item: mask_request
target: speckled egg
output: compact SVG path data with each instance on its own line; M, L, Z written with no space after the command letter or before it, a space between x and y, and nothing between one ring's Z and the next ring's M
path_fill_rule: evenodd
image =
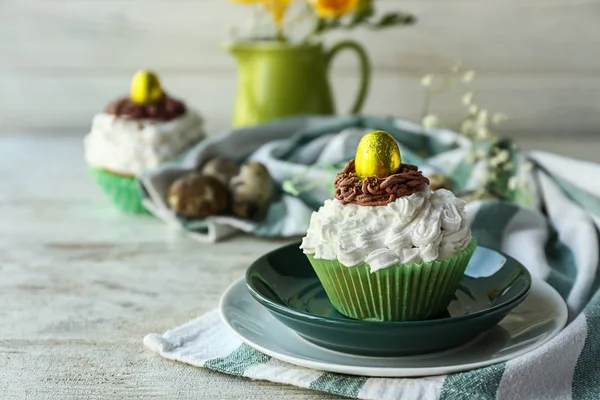
M213 177L194 172L186 175L178 179L171 185L168 195L168 203L170 208L179 215L189 218L205 218L212 215L216 215L221 213L227 209L229 200L229 194L226 186L217 179Z

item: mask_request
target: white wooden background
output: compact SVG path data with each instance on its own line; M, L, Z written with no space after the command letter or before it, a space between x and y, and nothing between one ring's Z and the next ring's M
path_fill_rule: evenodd
M158 70L168 91L185 99L205 115L211 132L228 127L236 82L235 61L220 47L227 38L227 26L244 22L250 13L249 8L223 0L0 0L0 130L87 131L92 115L113 98L127 91L131 74L141 66ZM483 104L493 110L506 112L511 118L504 131L515 136L536 135L595 136L600 130L600 0L376 0L380 11L400 9L415 13L420 21L414 27L375 33L358 30L350 35L367 45L373 60L375 74L365 112L417 119L422 99L419 79L423 73L446 70L457 60L478 71L476 86ZM336 61L334 82L340 111L347 109L354 95L357 77L357 63L348 55ZM458 101L446 97L435 106L439 113L451 121L458 119L461 112Z

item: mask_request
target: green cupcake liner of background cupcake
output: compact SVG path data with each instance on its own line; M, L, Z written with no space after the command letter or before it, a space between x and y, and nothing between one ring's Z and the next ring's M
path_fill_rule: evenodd
M136 177L121 176L96 168L88 168L91 174L99 185L103 190L114 205L120 210L127 213L136 214L144 214L148 213L142 204L143 195L139 182Z
M353 319L373 321L407 321L422 320L438 316L446 310L457 289L476 246L474 238L463 250L448 258L430 262L398 264L371 273L369 264L364 263L351 267L347 267L337 261L315 259L312 255L306 254L324 288L333 306L342 314Z

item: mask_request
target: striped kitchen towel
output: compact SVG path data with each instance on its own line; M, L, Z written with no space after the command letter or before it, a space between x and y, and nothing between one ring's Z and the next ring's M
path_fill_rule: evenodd
M493 141L475 143L463 136L447 130L425 130L421 126L400 119L371 116L350 116L344 117L311 116L291 118L245 128L231 130L202 141L180 160L162 166L139 177L145 196L143 204L150 212L168 224L182 229L195 239L207 242L222 240L240 231L263 237L291 237L305 234L311 213L333 195L333 182L336 174L354 154L361 137L370 130L382 129L391 133L400 145L404 162L418 165L424 173L442 172L452 177L455 190L459 192L479 188L485 171L481 162L471 163L465 161L468 154L488 152ZM271 206L265 219L258 222L227 215L212 216L202 220L181 218L167 206L167 194L171 184L187 172L194 170L216 155L227 156L239 161L252 160L261 162L267 167L276 185L281 191ZM510 154L506 161L518 171L520 155L509 148L503 154ZM504 185L506 180L498 180Z
M526 156L535 166L528 174L536 188L536 198L532 206L524 207L512 201L488 200L469 203L468 212L473 232L480 244L508 253L526 265L532 274L549 282L563 297L569 306L570 322L562 332L550 341L527 354L512 360L476 370L448 375L418 378L371 378L327 373L291 365L272 358L242 343L221 321L216 310L161 335L151 334L144 339L145 345L166 358L225 373L254 379L267 380L362 399L574 399L591 400L600 398L600 299L598 270L599 252L597 228L600 222L600 187L596 180L600 173L600 166L541 152L533 152Z

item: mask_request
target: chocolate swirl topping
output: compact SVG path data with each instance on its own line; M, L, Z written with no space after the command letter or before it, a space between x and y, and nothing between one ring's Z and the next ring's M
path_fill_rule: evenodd
M170 97L165 93L161 99L155 102L147 103L136 103L128 97L123 97L112 102L106 107L105 112L109 114L134 120L149 119L164 121L172 120L184 114L186 110L185 104L178 100Z
M394 174L384 178L380 178L376 176L367 177L362 180L359 179L355 171L355 161L351 160L346 165L343 171L339 172L336 176L334 183L336 189L335 194L335 198L344 204L351 203L363 206L382 206L391 203L400 197L407 196L422 190L429 184L429 180L419 171L417 166L409 164L401 164L400 169Z

